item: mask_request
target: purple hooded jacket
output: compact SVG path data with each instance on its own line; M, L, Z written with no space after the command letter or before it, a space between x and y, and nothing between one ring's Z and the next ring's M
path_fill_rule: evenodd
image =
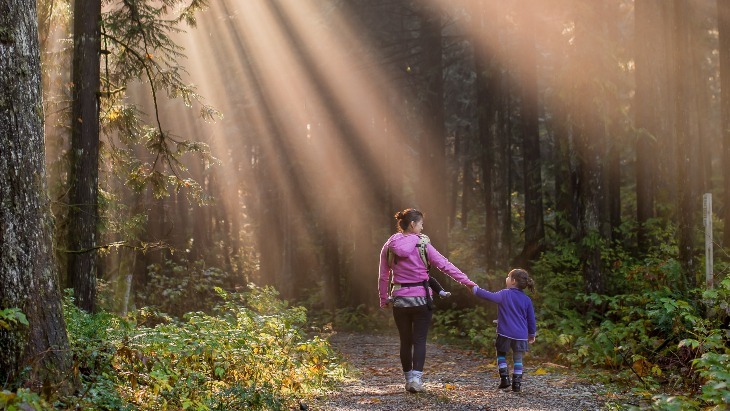
M378 287L381 307L385 307L388 302L389 281L388 248L396 255L392 270L394 284L401 284L421 282L428 279L429 275L417 248L420 237L416 234L405 234L400 232L391 236L384 245L380 254L380 261ZM470 288L477 285L441 254L429 243L426 247L429 263L456 281ZM406 297L425 296L425 291L423 287L405 287L394 291L393 296L402 296Z
M474 287L473 291L476 296L498 304L497 334L516 340L526 340L536 335L536 323L533 304L530 298L520 288L506 288L495 292L491 292L478 287Z

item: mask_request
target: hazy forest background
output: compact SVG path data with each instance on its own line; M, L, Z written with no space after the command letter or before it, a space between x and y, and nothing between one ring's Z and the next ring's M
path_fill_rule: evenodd
M248 398L240 407L285 407L293 397L339 374L325 341L310 334L312 328L388 329L390 318L378 309L376 266L380 247L395 229L394 212L414 206L426 213L425 230L436 247L483 288L498 289L510 267L527 267L535 280L540 336L536 350L570 365L612 370L627 382L639 380L638 388L660 409L722 407L730 403L729 385L730 215L730 3L722 0L507 0L222 0L106 1L26 0L0 5L2 230L0 237L0 329L2 404L57 401L101 408L167 401L213 409L220 398ZM440 273L433 274L456 295L440 304L432 335L491 349L495 308L478 302ZM256 357L276 344L302 371L291 375L245 368L268 362ZM206 340L182 371L169 365L191 353L170 341L179 329ZM222 340L237 341L238 354L215 360ZM231 397L209 395L211 379L224 383ZM193 379L207 390L197 391L170 383L173 372L177 381ZM150 367L145 359L162 349L156 344L176 346ZM297 339L280 339L282 327L292 330ZM143 385L150 388L145 397L134 391Z

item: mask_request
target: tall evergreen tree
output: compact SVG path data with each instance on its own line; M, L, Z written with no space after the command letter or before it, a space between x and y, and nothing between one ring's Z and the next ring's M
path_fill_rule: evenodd
M693 86L694 72L697 68L697 62L693 61L691 49L693 45L692 6L689 0L674 0L674 12L673 17L675 50L673 75L675 84L674 107L674 116L676 120L676 172L677 204L676 213L678 232L679 259L683 272L682 281L678 286L685 289L690 289L696 287L696 272L698 267L696 243L695 238L699 228L699 210L700 198L698 188L701 183L698 172L700 168L698 132L696 118L696 91Z
M519 50L521 56L519 70L520 75L521 95L520 117L522 136L522 159L524 183L525 213L525 222L524 246L519 258L521 264L526 265L532 260L538 257L544 247L545 230L544 225L542 183L539 120L539 106L537 72L536 60L537 52L535 44L535 25L539 23L535 15L535 6L530 0L524 0L520 9L522 23L519 27L521 39Z
M601 293L605 291L606 281L604 269L601 265L601 238L610 240L611 233L606 204L607 189L605 175L606 144L605 125L599 101L605 97L600 91L603 78L600 65L600 31L599 17L601 13L592 6L580 8L576 14L575 65L581 68L575 83L572 110L576 120L574 144L577 164L576 169L577 229L585 290L590 293Z
M730 2L724 1L717 1L717 13L719 37L720 74L721 86L721 128L723 149L722 164L722 169L724 193L723 201L724 205L724 215L722 216L724 223L724 227L723 240L725 247L730 246Z
M0 2L0 104L0 238L0 309L17 308L27 317L27 328L20 323L13 329L1 328L0 336L0 382L16 381L24 367L30 367L32 384L60 384L66 378L71 366L55 263L53 257L51 213L46 188L40 58L35 0Z
M500 15L492 11L501 9L493 1L488 8L486 2L479 2L473 21L474 47L476 78L476 92L479 141L481 145L481 164L485 201L485 256L487 270L501 269L507 266L511 251L510 177L510 154L509 133L503 132L501 120L506 109L503 104L506 99L504 91L503 67L500 61L499 39Z
M663 0L643 0L635 2L635 41L634 52L636 68L635 75L634 122L636 133L636 188L638 229L637 238L639 249L647 251L650 240L646 226L647 222L656 216L656 184L659 177L659 160L657 154L661 139L666 137L662 129L661 116L668 114L663 111L665 105L660 103L666 99L668 88L665 65L667 57L664 51L665 39L663 27L667 22L662 18L665 14L662 9L666 7Z
M425 89L423 117L424 126L420 146L419 182L416 193L428 218L426 231L437 248L446 251L448 247L448 209L446 161L446 134L444 118L442 43L442 29L441 14L439 8L421 5L421 43L423 72L425 76Z
M89 312L93 312L96 304L96 294L98 226L99 149L100 34L101 2L94 0L74 0L74 49L72 75L72 104L69 188L68 244L69 252L67 271L69 285L73 288L76 305Z

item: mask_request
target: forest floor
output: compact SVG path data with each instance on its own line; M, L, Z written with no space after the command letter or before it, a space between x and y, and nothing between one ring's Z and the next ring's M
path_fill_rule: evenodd
M593 410L625 409L630 396L595 382L591 382L574 371L560 365L533 359L528 353L525 358L525 372L521 394L496 389L499 380L495 368L495 359L471 350L429 342L427 346L427 354L424 378L426 392L415 394L405 392L403 375L400 368L398 336L338 332L329 337L331 345L340 353L351 371L351 377L326 397L307 405L302 409L329 411L369 411L424 410L480 411Z

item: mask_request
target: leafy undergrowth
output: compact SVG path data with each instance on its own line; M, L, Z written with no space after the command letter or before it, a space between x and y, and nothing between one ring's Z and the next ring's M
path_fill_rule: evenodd
M4 391L0 399L0 408L14 409L157 410L285 410L308 398L319 394L344 376L344 369L327 341L318 337L308 337L304 331L307 320L305 308L287 306L272 289L251 287L247 293L229 294L217 289L224 302L210 314L200 312L187 314L183 319L177 320L163 314L142 310L134 318L126 319L104 312L92 315L79 311L67 298L65 308L69 336L74 356L74 376L80 383L80 389L74 396L61 398L51 407L34 394L19 390L15 393Z
M661 289L649 291L642 294L588 295L575 294L571 300L564 299L558 303L545 298L538 302L538 337L529 356L536 361L547 361L562 364L582 373L590 380L602 382L613 391L622 392L632 399L629 403L619 404L618 409L709 410L726 410L730 400L730 332L727 327L730 296L730 278L725 278L715 289L694 291L687 300ZM492 321L497 315L487 306L479 306L467 311L447 310L435 314L432 337L448 342L466 344L486 353L492 352L495 338L495 327ZM603 309L584 314L569 306L568 300Z

